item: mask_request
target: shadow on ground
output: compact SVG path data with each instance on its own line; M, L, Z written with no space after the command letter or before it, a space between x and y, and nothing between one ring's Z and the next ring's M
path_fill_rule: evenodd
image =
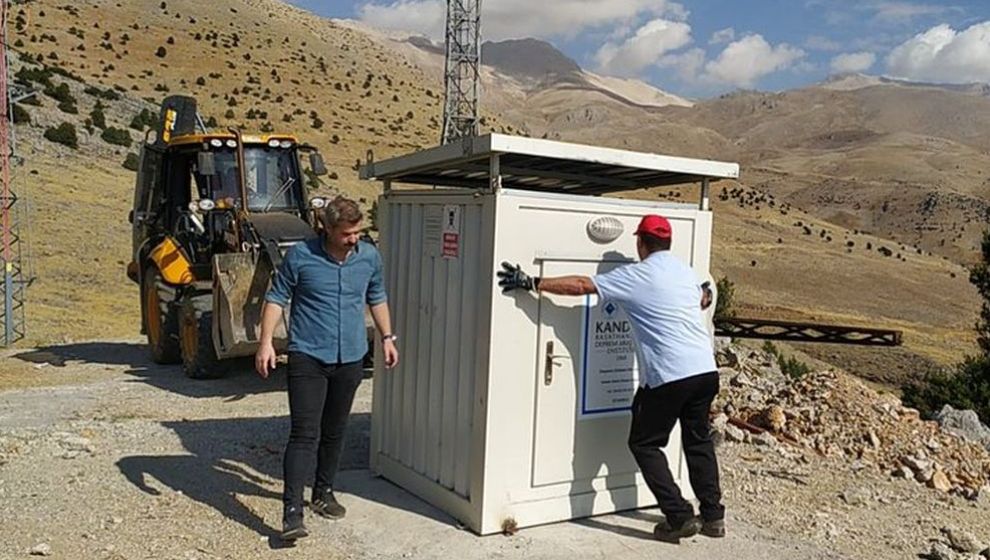
M127 366L125 372L140 381L163 390L195 398L225 397L231 401L238 400L248 395L285 390L286 365L281 363L268 379L261 379L254 371L253 357L229 359L223 362L225 373L220 379L193 380L185 376L179 365L162 365L152 362L146 344L129 342L88 342L59 345L52 345L13 354L11 358L35 364L46 364L57 367L64 367L72 363L111 366ZM366 358L364 374L365 380L372 376L371 362Z
M622 536L648 540L655 540L653 534L650 530L639 529L625 525L621 525L604 521L608 517L591 517L571 521L575 524L592 529L610 532ZM642 510L628 510L626 511L618 512L612 515L645 522L646 526L651 527L664 520L662 515L653 513L649 513Z
M125 373L134 377L136 381L143 382L160 389L194 398L225 397L229 400L238 400L248 395L285 390L285 366L281 365L267 380L262 379L253 371L253 361L250 357L227 360L225 364L226 373L222 378L216 379L197 380L186 377L178 365L159 365L151 361L146 344L141 343L121 342L89 342L47 346L15 354L12 358L35 364L47 364L57 367L64 367L73 363L110 366L126 366Z
M289 428L288 417L282 416L269 418L248 418L166 422L161 425L175 431L188 455L144 455L125 457L116 462L120 472L138 489L152 497L161 494L152 480L195 501L213 508L224 516L265 537L275 546L276 528L239 500L237 496L257 496L267 500L265 517L278 523L281 518L281 497L282 455ZM351 416L336 486L342 493L355 495L390 508L396 508L450 524L455 523L448 516L402 490L368 472L370 429L370 413L356 413Z

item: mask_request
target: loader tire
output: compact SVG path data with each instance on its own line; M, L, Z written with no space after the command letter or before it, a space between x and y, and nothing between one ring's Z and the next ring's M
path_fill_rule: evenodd
M223 361L218 359L214 348L212 336L212 295L200 295L192 297L185 298L179 308L179 336L183 371L189 377L195 379L213 379L221 377L226 373L226 366Z
M160 271L154 266L148 268L142 278L142 293L143 301L142 308L144 315L143 319L152 361L158 364L175 364L181 361L178 334L178 311L171 298L163 297L161 285L162 283Z

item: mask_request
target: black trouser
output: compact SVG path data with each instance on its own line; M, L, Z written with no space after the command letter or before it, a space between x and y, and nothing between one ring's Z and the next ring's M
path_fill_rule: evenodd
M705 521L722 519L724 515L719 481L718 466L710 433L709 413L712 402L719 390L718 372L711 372L651 388L640 388L635 395L632 408L632 420L629 438L629 446L651 491L655 495L661 510L673 528L677 528L694 515L693 506L684 499L674 481L665 455L660 448L666 446L675 422L680 421L683 446L691 485L700 503L700 514Z
M345 430L355 393L363 377L361 361L341 364L325 364L304 353L289 353L288 388L291 427L289 439L284 456L284 486L283 501L285 506L302 506L304 499L304 486L312 479L314 455L316 460L316 473L313 487L314 493L332 488L343 446Z

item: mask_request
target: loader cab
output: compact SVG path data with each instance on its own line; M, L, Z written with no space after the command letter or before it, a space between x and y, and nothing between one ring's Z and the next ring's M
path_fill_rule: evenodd
M322 168L322 160L313 148L300 144L294 137L286 135L236 135L232 133L174 136L166 143L156 142L143 144L137 178L133 209L129 218L132 224L134 265L127 272L134 281L143 256L166 235L176 238L192 253L201 253L204 257L233 248L238 236L234 224L240 215L257 216L268 214L289 214L312 226L299 152L311 152L311 165Z
M187 208L190 202L211 201L204 204L209 207L211 202L219 209L243 210L248 213L287 212L302 217L306 215L305 194L299 157L299 145L295 139L287 136L243 136L243 155L238 151L239 142L233 135L181 139L170 159L173 167L168 174L176 207ZM182 200L188 192L189 200Z

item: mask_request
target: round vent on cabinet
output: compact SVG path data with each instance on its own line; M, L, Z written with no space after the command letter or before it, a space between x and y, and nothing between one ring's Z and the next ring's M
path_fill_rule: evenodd
M616 240L622 235L624 228L620 220L614 217L608 216L602 216L590 221L587 226L587 232L589 237L594 241L598 243L609 243Z

